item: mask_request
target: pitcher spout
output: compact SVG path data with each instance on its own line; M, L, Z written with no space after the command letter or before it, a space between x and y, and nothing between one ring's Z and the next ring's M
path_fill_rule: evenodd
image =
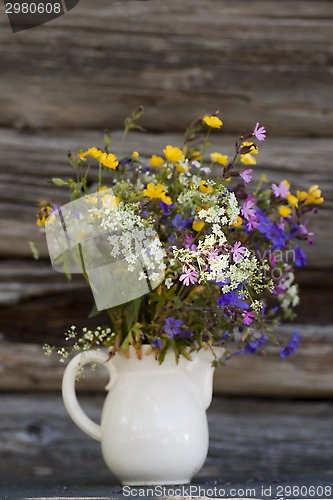
M184 363L186 373L197 394L202 405L205 410L210 406L212 400L213 390L213 379L214 371L213 360L221 358L224 352L224 348L214 348L214 354L210 349L204 350L203 349L197 352L191 353L192 361Z

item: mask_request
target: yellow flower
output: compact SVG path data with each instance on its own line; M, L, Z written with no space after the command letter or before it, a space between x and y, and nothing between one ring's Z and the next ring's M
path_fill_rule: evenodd
M139 153L138 151L134 151L132 154L132 158L133 160L137 160L139 157Z
M164 186L161 184L148 183L147 188L148 189L144 189L143 194L148 197L152 199L156 199L154 198L160 199L169 205L169 204L173 203L172 202L171 198L166 195Z
M83 198L85 203L90 204L97 205L98 202L98 198L96 196L88 195L90 196L86 196Z
M149 160L151 166L155 168L161 167L164 162L164 159L160 156L156 155L152 155Z
M101 163L105 166L112 169L116 169L119 163L115 155L111 153L110 154L104 153L103 154L103 155L98 158Z
M305 205L310 204L321 204L324 200L324 198L320 195L322 194L320 189L319 189L318 185L314 185L310 187L308 191L307 198L304 203Z
M191 156L191 160L202 161L203 159L202 154L201 156L200 150L193 150ZM184 151L185 153L185 149L184 147Z
M230 177L229 177L225 179L225 182L230 182L232 178Z
M250 148L248 152L249 153L254 154L258 154L258 150L257 146L253 143L248 141L244 141L242 144L242 147L246 147Z
M231 225L234 227L238 227L242 225L242 218L239 216L237 216L237 221Z
M102 201L103 206L107 208L114 209L116 208L119 203L119 197L109 194L107 195L103 196Z
M195 231L200 232L203 227L205 223L203 222L205 221L195 219L192 224L192 227Z
M178 172L182 173L183 172L188 171L191 167L191 165L186 165L188 166L181 165L180 163L176 163L175 166Z
M286 197L287 200L289 204L293 207L298 207L298 200L297 196L294 195L290 193L288 193Z
M289 218L291 214L291 208L288 207L284 205L282 205L278 207L278 210L281 217L285 218Z
M251 155L253 154L248 153L247 154L241 155L241 162L245 165L255 165L256 163L256 159Z
M101 187L100 188L98 191L99 192L105 191L105 190L109 189L109 187L105 185Z
M80 159L85 161L86 160L86 156L90 156L98 160L105 166L109 168L115 169L117 166L119 162L117 160L116 156L113 154L107 154L95 147L91 147L93 148L90 148L86 151L79 154Z
M165 195L165 196L162 197L161 200L168 205L171 205L172 203L172 199L170 197Z
M52 206L48 205L44 205L42 206L41 206L38 213L37 214L37 219L36 224L40 227L44 227L47 219L50 215L53 210L54 212L54 208Z
M297 190L296 193L296 195L299 201L301 201L301 202L306 200L308 195L306 191L301 191Z
M85 160L86 158L86 156L90 156L96 159L98 159L104 154L103 151L102 151L95 147L93 147L81 153L79 153L79 156L81 160Z
M214 191L212 186L208 186L206 182L207 181L202 180L201 179L199 188L200 192L207 194L213 193L213 191Z
M208 127L216 129L221 128L221 127L223 124L222 120L216 116L214 115L205 115L203 119L203 121Z
M164 150L163 149L165 157L168 161L175 163L183 159L184 159L184 155L181 149L177 147L174 147L168 144Z
M224 166L228 166L229 162L228 156L227 155L223 155L217 152L215 152L210 154L211 161L215 163L219 163L219 164Z

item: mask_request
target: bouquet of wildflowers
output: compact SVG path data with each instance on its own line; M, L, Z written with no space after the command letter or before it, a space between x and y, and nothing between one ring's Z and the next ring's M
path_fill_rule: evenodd
M263 175L259 184L248 191L258 152L257 143L267 138L265 128L257 123L252 131L237 139L234 157L230 158L221 151L210 151L209 135L221 129L223 122L217 115L198 118L186 130L182 146L166 145L163 151L156 151L148 158L142 158L137 151L128 156L109 152L110 142L106 135L103 150L93 147L68 156L76 172L76 179L53 179L55 185L69 187L72 201L89 197L88 180L93 166L98 167L97 184L93 187L99 203L87 208L88 216L108 233L106 251L115 261L121 257L126 266L119 269L119 276L149 286L146 293L108 308L109 324L94 329L84 328L80 334L73 325L65 335L72 347L57 349L63 360L70 352L107 346L112 354L118 351L126 352L132 345L140 357L142 344L148 344L161 363L168 349L173 350L177 359L181 356L191 359L191 351L203 348L224 347L226 360L237 353L261 352L267 344L279 345L281 358L290 355L298 345L299 336L295 333L292 338L281 338L275 333L278 322L284 318L293 319L293 309L299 301L297 286L294 282L294 268L306 265L306 258L300 244L305 241L311 245L313 233L308 232L306 216L324 201L318 186L313 186L307 191L293 191L286 180L271 185ZM51 221L59 207L51 202L40 206L36 223L42 228ZM124 138L130 129L137 128L136 121L141 114L141 109L125 120ZM144 260L136 244L149 238L150 244ZM83 274L90 280L83 265ZM53 350L46 345L47 352Z

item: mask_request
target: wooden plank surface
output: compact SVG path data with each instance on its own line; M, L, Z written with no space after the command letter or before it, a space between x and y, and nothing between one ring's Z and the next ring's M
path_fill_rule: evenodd
M146 105L145 125L152 130L180 130L196 115L221 109L229 131L248 126L249 117L265 122L272 132L281 134L329 136L333 134L332 60L333 3L326 0L281 0L278 4L273 0L256 0L251 2L251 9L245 0L177 0L138 2L111 2L107 0L81 0L74 10L51 23L12 35L6 17L1 18L0 99L1 113L0 124L4 126L42 128L59 127L117 128L124 112L128 113L139 104Z
M228 361L226 366L219 367L216 371L214 381L216 393L226 395L243 395L265 397L328 398L333 399L333 368L332 364L333 350L332 338L333 334L333 326L289 325L281 327L278 335L290 337L293 331L297 330L302 337L299 350L295 356L284 360L280 359L277 348L268 348L265 356L249 355L240 355ZM11 342L3 340L0 343L0 391L31 391L60 390L64 366L55 355L49 358L44 355L41 345ZM79 383L79 389L87 391L102 391L107 383L107 373L102 367L94 370L86 369L85 375Z
M273 480L276 484L287 477L314 478L332 474L332 453L333 441L332 432L333 402L316 402L278 401L270 400L214 398L208 413L210 432L210 447L207 461L195 480L215 480L215 484L226 484L231 481L250 485L254 482ZM32 394L26 395L0 394L0 455L6 458L0 461L0 478L14 478L18 481L31 477L57 482L58 486L64 488L74 476L97 485L109 481L110 485L118 484L103 463L99 444L81 432L70 419L64 408L60 395ZM103 398L99 396L81 396L79 401L92 419L99 421Z

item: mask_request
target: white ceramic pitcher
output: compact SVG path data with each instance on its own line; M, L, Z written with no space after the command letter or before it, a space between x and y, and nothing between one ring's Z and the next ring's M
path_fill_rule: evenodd
M202 466L207 456L209 440L206 410L210 405L212 397L212 386L214 369L212 363L214 356L210 350L202 350L191 354L192 362L181 357L177 365L173 351L169 351L161 365L156 360L153 354L145 355L149 346L143 346L142 359L138 359L132 346L128 358L119 352L112 358L100 351L89 351L74 357L67 366L64 374L62 387L65 406L73 421L88 435L101 442L103 457L111 472L127 485L180 484L188 483ZM110 379L106 389L109 391L102 411L101 425L94 423L82 410L77 400L75 389L75 381L80 367L89 363L102 364L109 371ZM216 355L220 356L222 349L216 349Z

